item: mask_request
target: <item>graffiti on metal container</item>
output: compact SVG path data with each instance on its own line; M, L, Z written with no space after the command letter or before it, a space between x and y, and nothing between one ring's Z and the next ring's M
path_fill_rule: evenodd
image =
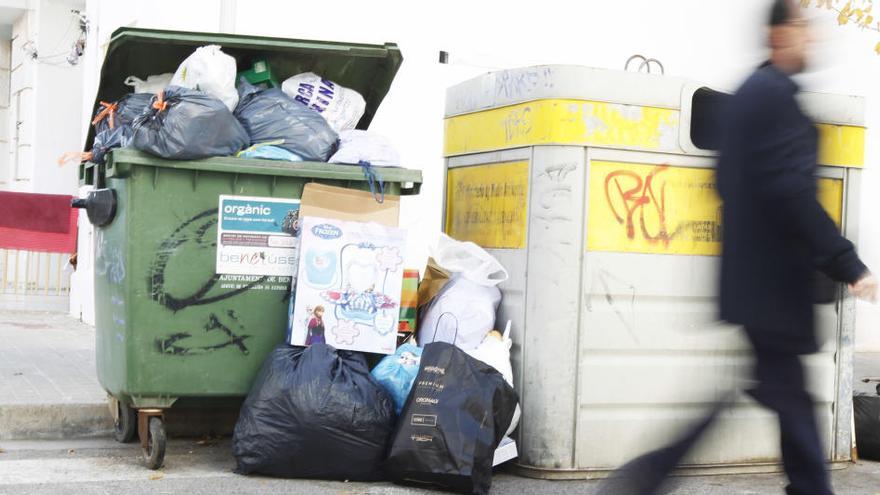
M532 132L532 112L531 107L526 106L525 108L512 110L504 121L505 136L507 141L511 141L515 139L527 136Z
M200 355L229 348L236 349L245 356L250 353L245 341L252 336L245 334L238 334L220 320L216 314L212 313L208 317L208 321L197 335L187 332L178 332L171 334L164 338L159 338L155 341L158 351L164 354L177 355ZM227 310L226 315L240 331L244 330L233 310Z
M636 224L638 223L640 235L646 240L653 243L660 242L667 246L677 232L670 233L666 221L666 183L661 181L658 189L656 187L660 174L669 168L665 164L654 168L644 177L635 171L627 170L619 170L609 173L605 178L604 190L607 203L618 223L625 225L627 239L632 239L636 238ZM656 226L653 232L648 229L648 217L652 217L656 222Z
M605 201L617 222L624 226L626 237L631 240L640 238L652 244L657 244L667 247L672 240L684 234L690 241L707 242L720 242L721 231L720 212L719 206L714 220L682 221L670 228L667 201L668 183L663 173L670 169L668 165L658 165L645 174L630 170L616 170L606 175L604 182ZM689 189L699 188L706 189L714 189L714 183L692 183L677 186Z
M190 306L209 304L238 295L264 282L267 277L262 277L229 291L217 293L212 291L220 279L220 275L211 272L208 279L199 285L198 289L187 294L172 294L167 282L168 266L177 252L191 242L201 248L216 247L216 234L207 234L218 223L217 208L204 211L181 223L160 245L151 264L148 280L151 299L175 312Z
M496 95L500 97L515 98L527 95L539 88L553 88L552 75L552 69L548 67L542 68L532 68L528 69L504 71L497 74L495 85Z

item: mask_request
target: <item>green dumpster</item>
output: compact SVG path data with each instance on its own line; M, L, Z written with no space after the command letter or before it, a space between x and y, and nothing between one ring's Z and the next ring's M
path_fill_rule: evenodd
M191 161L169 161L129 149L113 150L103 167L88 162L80 167L80 182L102 189L105 195L91 200L104 202L103 219L96 222L95 288L98 379L111 397L118 441L130 441L138 432L149 467L158 468L162 464L165 442L163 411L177 404L213 406L225 399L239 399L246 394L267 353L285 339L291 279L283 277L218 275L215 271L219 195L299 198L306 183L314 182L359 189L370 189L360 167L308 162L288 162L222 157ZM123 80L129 75L145 76L171 71L199 45L218 44L237 59L239 67L249 67L254 59L267 60L280 79L309 70L362 93L368 108L358 127L366 129L403 59L395 45L358 45L217 34L186 33L125 28L116 31L109 44L96 101L113 101L128 92ZM422 177L419 171L392 168L379 171L387 194L417 194ZM85 147L89 149L94 135L90 134Z

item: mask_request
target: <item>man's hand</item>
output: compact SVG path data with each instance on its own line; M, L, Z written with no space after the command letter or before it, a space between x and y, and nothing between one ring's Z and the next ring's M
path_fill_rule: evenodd
M857 281L855 283L849 284L849 289L853 296L866 301L874 303L877 303L878 281L869 271Z

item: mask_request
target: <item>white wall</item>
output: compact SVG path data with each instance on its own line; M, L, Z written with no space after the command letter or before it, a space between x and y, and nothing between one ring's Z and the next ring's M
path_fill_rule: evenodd
M0 84L0 89L5 95L0 101L0 131L3 137L0 141L0 164L3 168L0 178L4 189L27 192L71 194L76 193L78 172L75 165L57 166L57 159L64 153L81 149L82 143L79 131L81 125L83 88L83 71L81 66L70 66L66 61L67 54L78 33L78 23L69 10L83 7L83 2L60 0L32 0L13 25L11 49L0 48L0 80L5 74L2 67L8 67L11 71L9 82ZM36 60L30 55L36 50Z
M76 162L60 167L57 163L58 158L66 152L82 150L82 141L78 131L82 121L81 111L83 94L83 67L79 65L71 66L66 59L72 43L76 38L79 29L78 20L70 11L75 8L80 9L84 7L84 2L40 0L38 11L37 39L40 55L35 82L35 112L36 130L34 156L34 192L58 194L75 194L78 188L78 171Z
M630 55L639 53L662 60L667 74L688 77L722 89L733 89L763 57L763 27L768 0L658 2L653 0L567 2L563 0L487 2L453 0L425 2L339 0L325 13L301 2L206 0L185 2L164 0L90 0L86 3L93 22L95 40L87 55L84 112L91 112L102 50L97 49L119 25L202 31L226 31L282 37L380 43L388 40L400 44L405 61L385 102L380 107L371 128L395 140L406 167L423 169L425 182L420 197L405 201L402 223L411 230L410 263L419 267L440 225L443 162L441 157L443 106L446 87L491 69L543 63L565 63L619 69ZM806 89L868 96L868 128L867 170L864 175L860 250L866 261L880 272L880 228L869 215L880 206L880 195L870 194L880 188L878 137L880 133L880 88L878 81L880 58L871 50L880 37L874 32L857 30L852 26L838 27L831 11L810 10L818 28L817 72L802 79ZM860 305L857 346L880 351L880 309ZM461 65L438 65L438 50L447 50Z

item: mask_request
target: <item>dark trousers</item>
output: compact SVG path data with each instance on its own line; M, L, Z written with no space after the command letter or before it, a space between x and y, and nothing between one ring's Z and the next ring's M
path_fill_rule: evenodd
M798 355L793 354L758 350L755 354L756 360L754 374L758 384L750 393L757 401L777 414L780 427L780 437L784 468L790 482L785 491L790 495L827 495L832 493L827 472L825 468L824 453L817 426L813 402L805 388L804 370Z
M817 427L813 402L805 388L804 370L798 355L790 353L756 350L754 374L757 384L754 389L748 391L758 402L777 414L780 426L780 438L784 468L790 482L785 491L790 495L832 495L828 475L825 466L823 450ZM674 444L635 459L617 470L600 490L600 494L615 495L652 495L658 493L666 478L711 424L717 415L730 401L716 403L711 413L688 431Z

